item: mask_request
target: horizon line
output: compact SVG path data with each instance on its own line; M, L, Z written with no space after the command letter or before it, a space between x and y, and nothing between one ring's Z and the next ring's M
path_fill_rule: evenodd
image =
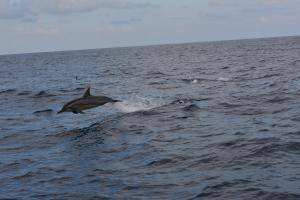
M234 41L247 40L264 39L268 39L286 37L300 37L300 35L286 35L284 36L273 36L261 37L247 38L227 39L216 40L198 41L192 41L173 43L166 43L148 44L142 45L124 46L120 46L102 47L96 48L78 49L74 49L56 50L44 51L36 52L32 52L16 53L0 54L0 56L9 56L16 55L33 54L52 53L65 52L80 51L99 50L106 49L125 48L145 47L167 45L178 45L183 44L202 43L217 42Z

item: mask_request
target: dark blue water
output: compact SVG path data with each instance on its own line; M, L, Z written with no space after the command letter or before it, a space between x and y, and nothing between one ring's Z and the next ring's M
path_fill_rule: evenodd
M300 199L300 41L300 37L277 38L218 42L91 50L0 56L0 198L25 199L229 199ZM94 95L104 95L124 101L113 105L105 105L77 115L70 113L56 114L63 104L82 95L88 85Z

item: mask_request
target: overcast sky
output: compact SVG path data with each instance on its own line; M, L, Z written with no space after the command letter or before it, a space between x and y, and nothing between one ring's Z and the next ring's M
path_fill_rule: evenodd
M300 35L300 0L0 0L0 54L81 49L142 45L168 43L194 42L246 38Z

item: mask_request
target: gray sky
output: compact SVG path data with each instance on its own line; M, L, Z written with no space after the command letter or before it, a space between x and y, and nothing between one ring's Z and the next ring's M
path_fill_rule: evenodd
M296 35L300 35L300 0L0 0L0 54L81 49L142 45L168 43L176 43L249 38Z

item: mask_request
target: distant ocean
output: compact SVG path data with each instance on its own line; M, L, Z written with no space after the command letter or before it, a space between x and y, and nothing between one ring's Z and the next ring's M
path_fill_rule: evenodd
M0 55L0 198L21 199L133 199L160 200L164 199L247 200L260 199L265 200L300 199L300 37L275 38L214 42L122 48L11 55ZM83 95L84 91L89 85L93 95L103 95L123 101L112 105L108 104L88 111L84 114L56 113L66 102Z

